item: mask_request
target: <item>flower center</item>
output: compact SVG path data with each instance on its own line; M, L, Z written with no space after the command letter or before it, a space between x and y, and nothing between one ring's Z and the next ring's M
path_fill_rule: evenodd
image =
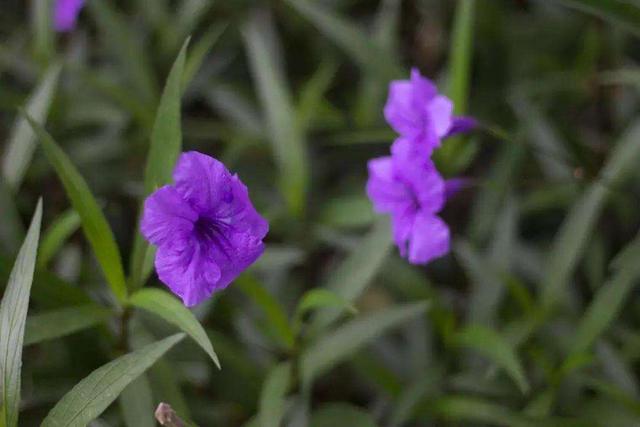
M194 224L193 232L201 247L208 251L215 249L222 253L226 258L231 259L230 253L233 253L233 246L227 235L231 230L229 225L221 221L211 218L201 216Z

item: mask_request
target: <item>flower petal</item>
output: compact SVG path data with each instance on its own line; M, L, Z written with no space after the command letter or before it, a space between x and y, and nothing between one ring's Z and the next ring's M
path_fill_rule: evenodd
M221 276L221 271L208 249L192 239L179 239L158 248L155 261L156 270L161 281L167 285L173 293L179 296L186 306L190 307L198 304L209 297L217 289Z
M448 98L439 94L429 103L428 112L430 118L430 122L438 138L444 137L450 129L452 125L453 105L452 101Z
M421 130L421 124L418 110L414 108L413 101L414 97L412 84L408 81L393 81L389 87L389 96L386 104L384 108L384 114L385 118L391 127L397 132L402 135L409 136L416 136Z
M54 27L57 32L68 32L75 29L78 15L84 5L84 0L57 0L55 4L54 13Z
M409 249L408 260L413 264L426 264L432 260L442 256L449 252L450 244L450 236L448 226L439 217L421 211L415 218L409 244Z
M193 228L194 223L198 217L197 213L187 204L173 186L164 186L157 190L148 197L144 204L144 210L141 225L141 231L147 240L154 244L159 246L178 237L183 237L188 235Z
M366 187L367 195L373 203L375 210L380 213L386 213L399 212L404 210L409 202L411 196L401 182L397 181L394 175L392 157L388 156L373 159L368 162L369 176Z

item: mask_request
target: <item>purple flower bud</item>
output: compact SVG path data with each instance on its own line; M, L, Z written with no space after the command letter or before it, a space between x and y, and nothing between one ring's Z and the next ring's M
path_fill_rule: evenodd
M183 300L185 306L194 306L206 299L215 291L223 289L262 254L264 247L262 240L268 232L268 223L255 209L250 201L247 188L236 175L232 175L220 161L195 151L181 154L173 174L175 184L161 187L149 196L145 201L141 230L147 240L158 247L155 262L156 271L161 281Z
M72 31L76 28L77 18L84 4L85 0L55 0L54 13L54 27L57 32L68 32Z

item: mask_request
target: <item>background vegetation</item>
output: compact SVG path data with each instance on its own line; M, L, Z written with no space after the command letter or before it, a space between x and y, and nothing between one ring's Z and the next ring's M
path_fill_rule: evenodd
M639 364L640 358L640 308L635 287L640 279L640 207L639 51L640 7L626 0L273 0L147 0L127 1L88 0L77 30L65 35L52 33L49 0L3 0L0 15L0 137L3 141L0 198L0 270L7 285L0 311L0 343L4 405L0 426L22 425L84 425L153 427L153 409L166 401L183 417L201 426L448 426L471 425L534 426L640 426ZM150 275L148 251L136 230L142 197L165 180L179 150L200 150L221 159L249 185L252 200L272 224L265 255L230 287L189 313ZM469 137L449 141L437 154L438 166L448 176L467 176L473 184L450 201L443 215L454 233L452 254L424 268L409 266L392 247L387 219L374 216L364 193L367 159L386 153L394 135L381 116L389 80L406 77L410 66L417 66L453 98L458 111L478 118L482 126ZM30 270L35 264L35 276L29 296ZM28 237L25 225L35 210ZM16 274L8 278L17 255Z

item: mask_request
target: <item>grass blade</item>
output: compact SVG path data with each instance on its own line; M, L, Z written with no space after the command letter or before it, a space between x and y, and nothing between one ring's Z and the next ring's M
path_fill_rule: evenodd
M119 395L127 386L151 366L157 360L183 338L185 334L177 334L148 345L139 350L120 357L94 371L81 381L61 399L49 413L43 422L41 427L84 427L103 412Z
M347 358L369 342L388 330L425 312L428 304L422 303L414 303L373 313L351 321L316 340L301 356L301 374L303 384L310 385L313 379Z
M291 214L298 216L302 215L306 202L306 195L309 178L308 173L310 169L305 140L296 120L289 91L283 71L276 61L280 47L270 15L264 11L256 10L242 30L253 77L261 100L275 159L279 169L278 182Z
M390 226L387 218L380 218L369 233L363 237L361 243L357 245L349 256L328 278L325 287L338 295L348 302L353 302L359 297L381 267L392 247ZM337 319L343 311L330 308L319 312L313 317L312 329L317 330L323 329Z
M478 325L471 325L459 332L454 337L454 341L457 345L475 350L487 357L497 365L504 369L507 373L514 381L523 394L527 393L529 389L529 385L526 379L525 373L521 363L514 350L499 334L492 329Z
M597 16L610 22L621 26L636 35L640 35L640 7L633 2L626 0L558 0L559 2L568 6Z
M149 288L140 290L131 296L129 302L132 305L141 308L154 314L175 325L192 337L210 357L219 369L220 363L211 343L205 331L193 314L176 299L166 292L159 289L153 289Z
M11 189L15 190L20 186L35 150L36 137L27 120L23 117L19 117L16 121L11 133L2 162L2 175L6 183ZM24 108L38 123L44 124L54 97L61 69L60 65L53 65L47 71L39 84L27 101Z
M149 151L145 170L144 183L145 196L149 194L157 188L172 181L172 172L182 148L181 113L181 99L187 48L189 43L189 38L184 43L174 63L167 80L156 115L152 131ZM143 238L140 233L136 233L131 258L131 272L130 285L133 290L140 287L151 272L153 255L155 251Z
M108 319L113 313L112 311L95 305L85 305L83 306L71 307L48 311L28 317L25 331L24 346L29 345L66 336L82 330L90 328Z
M324 405L319 409L313 413L310 422L310 427L323 427L346 426L369 427L376 427L376 424L369 413L362 409L346 403L329 403Z
M636 237L621 253L619 257L614 261L615 273L612 278L599 289L578 325L571 348L570 358L576 357L577 355L586 351L606 329L618 314L636 284L640 274L640 237Z
M34 271L42 216L42 200L40 199L37 206L26 237L18 255L10 276L7 287L0 305L0 418L0 424L6 427L13 427L17 426L20 399L22 352L25 326Z
M285 411L285 398L290 386L292 375L292 371L290 363L280 363L273 368L266 377L260 397L258 419L258 425L261 427L279 427Z
M466 114L471 76L471 65L473 53L475 0L458 0L457 5L450 48L449 81L448 93L454 104L454 113L459 115ZM459 137L454 137L445 142L437 155L444 162L445 168L451 169L454 162L462 150L464 141Z
M542 306L548 308L561 299L564 288L568 285L570 278L591 235L611 189L625 179L636 164L640 155L640 145L638 141L640 137L640 120L628 129L614 148L601 172L598 180L592 184L582 197L578 200L569 213L555 239L550 254L542 291Z
M43 235L38 257L38 267L41 268L47 265L70 236L80 227L81 223L80 217L75 210L71 209L60 215L48 228Z
M92 248L113 293L120 303L125 303L127 293L124 273L122 265L121 256L112 231L107 222L102 210L98 205L87 184L68 157L45 130L28 115L27 119L40 139L42 147L50 163L53 167L62 183L73 206L80 216L84 233Z
M124 423L126 427L156 427L153 415L154 411L154 402L150 385L148 380L146 374L143 374L126 387L121 394L119 398L119 404L122 414Z

